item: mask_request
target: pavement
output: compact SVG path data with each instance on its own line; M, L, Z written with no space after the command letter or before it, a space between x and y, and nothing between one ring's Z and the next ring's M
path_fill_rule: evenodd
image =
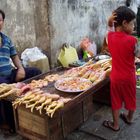
M76 130L69 135L66 139L67 140L140 140L140 89L137 89L137 109L134 115L133 121L134 122L130 125L125 124L120 118L120 131L116 132L113 131L104 127L102 124L105 119L107 119L111 120L112 118L111 112L111 108L109 106L103 105L101 106L100 104L100 108L81 126ZM124 109L120 110L123 111L124 111ZM99 104L96 105L99 106Z
M110 106L104 105L106 104L94 103L94 110L96 107L96 112L84 123L77 129L75 130L66 137L65 140L140 140L140 89L137 89L137 109L134 115L133 123L130 125L125 124L121 119L120 122L120 131L116 132L113 131L104 127L103 126L102 124L103 120L108 119L112 119L111 110ZM26 139L17 134L16 134L9 136L8 135L4 135L2 131L0 131L0 140L26 140ZM124 109L121 110L124 111Z

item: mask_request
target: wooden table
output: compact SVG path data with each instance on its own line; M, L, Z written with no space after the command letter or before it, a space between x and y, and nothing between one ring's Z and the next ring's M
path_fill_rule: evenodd
M107 77L106 79L102 81L96 85L85 91L79 94L72 94L61 92L55 89L53 83L48 86L47 89L43 89L50 92L51 93L55 93L60 95L64 97L70 97L73 99L67 103L63 108L59 110L54 114L53 118L49 118L45 113L45 111L41 116L38 111L35 110L32 114L30 111L30 109L26 109L23 105L18 107L14 112L16 128L17 132L21 135L32 140L34 139L37 140L62 140L71 132L79 126L89 118L93 112L93 101L94 97L96 97L97 100L98 98L99 97L93 96L99 92L103 94L101 95L108 94L106 89L106 92L104 89L109 82L109 80ZM36 77L36 79L42 77L43 75L39 76L41 77Z

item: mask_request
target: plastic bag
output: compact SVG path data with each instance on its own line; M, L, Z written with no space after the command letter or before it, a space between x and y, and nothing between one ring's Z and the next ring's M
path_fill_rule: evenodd
M96 42L89 42L91 41L87 38L84 38L81 42L80 47L82 48L83 52L83 59L87 59L86 58L95 56L97 53L97 47L95 43Z
M59 60L63 67L68 67L70 63L71 64L75 62L78 61L78 57L76 49L70 45L66 44L64 44L59 54L58 59Z
M31 48L25 49L21 55L22 62L25 68L26 67L35 67L39 69L44 73L50 70L50 68L48 58L45 54L44 55L38 47L33 47L35 48Z

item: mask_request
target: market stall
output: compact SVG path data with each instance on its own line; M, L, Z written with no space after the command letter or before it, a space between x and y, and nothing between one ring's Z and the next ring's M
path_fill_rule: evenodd
M19 83L10 85L3 84L1 87L3 87L3 91L0 91L0 93L6 92L0 96L0 98L9 97L15 95L19 98L13 99L13 103L15 118L16 129L19 134L30 139L60 140L63 139L72 131L89 118L89 117L93 112L93 94L97 92L109 82L108 74L110 73L111 67L111 59L105 59L107 60L102 60L95 63L92 61L88 61L85 65L78 67L72 68L68 70L64 69L56 69L49 72L45 74L38 76L24 82L24 84Z

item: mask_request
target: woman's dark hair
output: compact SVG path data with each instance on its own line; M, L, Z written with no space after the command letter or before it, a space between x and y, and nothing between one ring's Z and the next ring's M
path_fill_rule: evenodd
M126 4L127 7L129 7L131 3L131 0L126 0L125 4Z
M115 12L117 17L115 18L115 22L116 21L114 25L115 27L120 26L121 26L124 20L129 23L131 21L135 19L136 17L135 13L129 8L125 6L121 6L117 8L114 12Z
M5 15L4 11L0 9L0 14L2 15L3 21L5 19Z

